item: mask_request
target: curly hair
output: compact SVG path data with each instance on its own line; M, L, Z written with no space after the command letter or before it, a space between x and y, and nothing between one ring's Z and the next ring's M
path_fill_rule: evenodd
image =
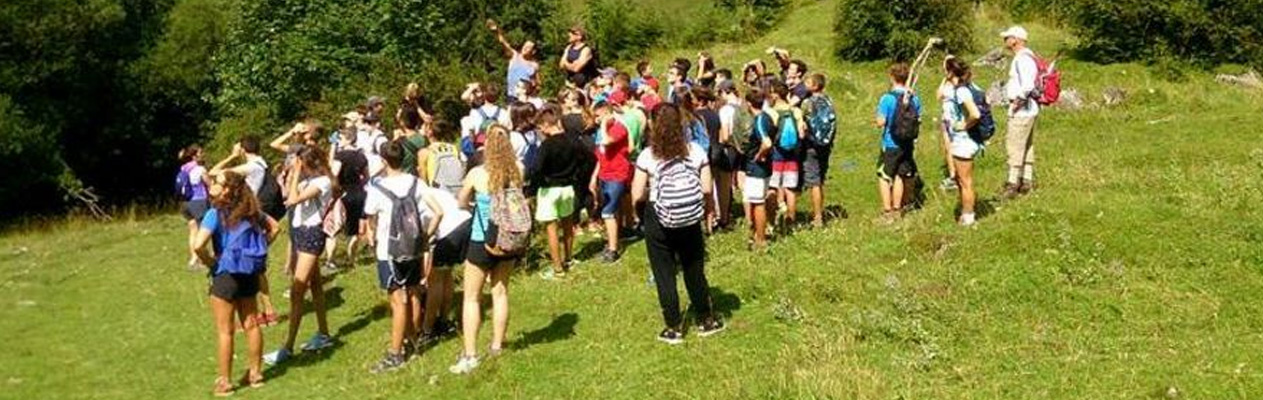
M669 160L688 157L689 152L688 142L686 138L686 124L690 121L686 116L691 115L691 111L679 106L663 105L653 112L654 122L649 140L649 144L655 158L659 160Z
M222 176L221 186L223 190L211 200L212 206L219 211L221 219L225 226L231 227L242 221L246 221L259 228L264 228L265 217L261 210L260 204L255 195L246 183L244 176L232 171L226 171Z
M510 134L507 128L496 123L488 129L486 143L483 149L484 155L484 168L488 174L488 186L490 191L495 191L507 188L522 188L524 179L521 171L518 167L516 155L510 141Z

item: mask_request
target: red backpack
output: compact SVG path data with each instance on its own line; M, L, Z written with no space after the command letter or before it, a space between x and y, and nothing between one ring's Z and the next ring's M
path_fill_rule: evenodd
M1056 59L1050 62L1036 55L1032 51L1032 56L1037 66L1037 76L1035 82L1035 89L1030 96L1040 105L1045 106L1056 103L1059 99L1061 90L1060 85L1061 78L1060 71L1056 69Z

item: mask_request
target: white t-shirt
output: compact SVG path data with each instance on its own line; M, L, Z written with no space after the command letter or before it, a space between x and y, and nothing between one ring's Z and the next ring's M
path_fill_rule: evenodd
M438 228L435 239L440 239L445 238L456 230L465 222L471 218L470 212L460 208L455 196L449 192L445 190L425 186L422 190L422 196L429 195L439 204L444 215ZM434 216L429 207L422 203L420 207L423 222L428 226L429 223Z
M484 114L488 117L495 117L498 123L506 127L511 127L511 118L507 109L493 104L485 104L477 108L471 110L469 115L461 119L461 138L473 135L481 126L484 120L482 114ZM496 115L498 109L500 114ZM479 113L480 108L483 113Z
M738 129L735 125L735 117L739 104L728 103L721 107L718 113L722 127L727 127L733 130ZM737 132L731 132L734 134Z
M361 130L357 131L355 145L365 156L368 162L368 174L375 175L381 172L385 165L383 160L380 156L380 147L389 141L385 134L379 130L371 129L373 130Z
M635 164L638 169L646 172L649 177L649 196L648 200L652 202L656 201L658 196L657 189L657 174L658 168L661 162L654 157L652 148L647 148L639 154ZM703 167L708 167L708 157L705 151L698 145L694 143L689 143L689 152L686 162L690 167L700 171Z
M246 171L244 175L247 186L257 195L264 180L267 169L266 161L262 157L255 155L246 155L246 161L245 165Z
M324 212L326 207L332 200L332 180L326 176L318 176L300 181L297 188L300 193L311 187L319 188L319 193L317 196L300 203L294 208L294 212L291 217L292 227L305 227L322 226L324 218Z
M1011 101L1025 98L1030 92L1034 90L1038 73L1038 66L1035 60L1035 53L1027 47L1016 53L1009 69L1009 79L1005 87L1006 97ZM1036 101L1026 101L1026 106L1018 109L1015 104L1010 107L1009 115L1015 117L1033 117L1039 114L1039 106Z
M517 159L520 164L525 165L526 161L525 158L529 149L528 145L533 144L537 146L540 145L540 140L538 134L534 131L530 131L523 133L514 131L510 133L511 145L515 153Z
M390 260L389 247L390 228L392 217L392 200L381 191L378 186L383 187L399 197L406 196L410 187L415 183L416 187L413 200L418 202L419 211L423 213L428 209L421 200L423 195L423 190L426 186L422 181L409 174L399 174L399 175L374 178L371 184L366 185L365 216L376 216L376 255L379 260Z

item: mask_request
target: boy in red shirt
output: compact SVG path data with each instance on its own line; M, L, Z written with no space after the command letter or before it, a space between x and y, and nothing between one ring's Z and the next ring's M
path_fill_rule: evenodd
M606 230L607 244L601 255L602 262L612 263L618 260L618 232L619 228L617 216L623 198L627 191L632 175L632 168L630 160L629 132L625 125L620 121L616 113L620 112L621 106L625 100L625 95L621 92L615 92L606 99L600 99L594 104L598 125L598 131L596 135L596 149L597 167L590 181L589 188L600 200L600 213Z

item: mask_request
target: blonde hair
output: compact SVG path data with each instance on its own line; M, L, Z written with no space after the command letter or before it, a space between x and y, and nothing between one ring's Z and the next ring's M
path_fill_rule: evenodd
M420 93L420 89L419 85L415 82L411 82L406 85L404 92L404 99L408 101L414 101L419 97Z
M486 142L483 149L484 155L484 161L483 166L488 175L488 191L494 192L507 188L521 188L523 184L522 171L518 168L516 154L511 145L509 129L499 124L495 124L488 129Z

